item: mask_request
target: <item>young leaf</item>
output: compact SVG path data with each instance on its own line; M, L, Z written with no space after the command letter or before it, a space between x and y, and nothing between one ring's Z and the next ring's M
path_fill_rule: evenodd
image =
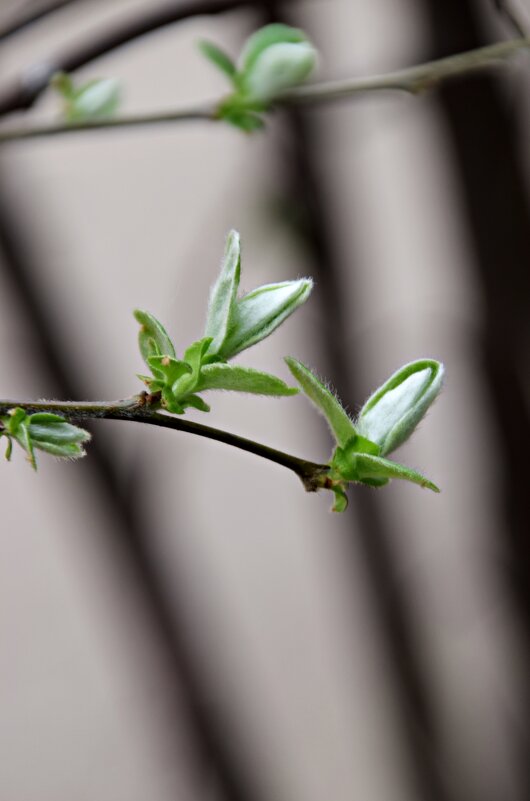
M210 351L215 354L220 352L234 322L237 294L240 278L240 238L238 232L232 230L228 235L220 274L211 292L205 333L206 337L212 338Z
M138 339L141 354L147 365L150 357L161 355L176 358L175 350L172 342L161 323L152 315L148 312L136 309L133 313L136 320L141 326Z
M297 394L298 390L287 386L282 380L276 377L250 368L219 363L203 367L200 376L197 391L202 391L212 389L237 391L247 393L274 396L288 396Z
M207 351L212 341L212 338L207 337L195 342L185 351L184 358L190 369L188 374L178 378L172 384L172 391L176 398L180 398L194 391L197 385L199 378L199 374Z
M250 347L269 335L289 316L301 305L307 300L312 290L313 284L311 279L296 280L262 286L251 292L237 302L235 310L233 324L230 331L218 353L224 358L228 359L245 349Z
M68 422L62 417L58 415L50 413L34 413L29 418L29 431L32 439L36 447L41 447L41 443L51 443L57 445L88 442L91 437L89 432Z
M231 58L222 50L216 45L208 41L204 40L198 43L198 46L203 55L233 81L237 71L235 65Z
M424 359L406 365L391 376L389 380L372 395L361 410L356 423L359 433L380 446L382 455L389 454L409 437L436 397L441 389L444 371L443 365L436 360Z
M327 420L333 434L339 445L345 445L348 441L357 436L357 432L353 423L337 398L305 365L291 357L286 357L285 361L291 372L300 385L303 391Z

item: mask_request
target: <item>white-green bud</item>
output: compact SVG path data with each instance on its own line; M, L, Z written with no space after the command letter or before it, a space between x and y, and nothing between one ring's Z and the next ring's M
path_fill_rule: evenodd
M310 42L282 42L270 46L261 52L255 61L245 74L245 94L254 100L267 102L272 100L283 92L295 87L306 80L314 69L317 62L317 51Z
M237 302L234 313L233 325L228 336L224 341L219 353L222 358L228 359L245 349L257 343L269 335L309 297L313 286L312 280L308 278L261 286L249 293Z
M406 365L399 370L381 387L371 396L362 409L356 422L356 427L359 434L380 446L382 456L392 452L410 436L440 391L442 384L444 369L440 362L433 360L421 360Z

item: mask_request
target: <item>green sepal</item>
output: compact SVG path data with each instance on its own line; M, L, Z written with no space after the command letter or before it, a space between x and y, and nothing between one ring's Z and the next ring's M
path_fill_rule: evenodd
M344 445L353 438L357 437L355 426L338 399L329 388L320 381L308 367L292 357L285 357L285 361L289 369L302 388L304 393L325 417L336 440L339 445Z
M219 363L203 367L200 376L197 391L203 391L211 389L226 390L272 396L288 396L297 394L298 390L290 387L282 380L272 375L250 368Z
M419 473L398 463L386 459L379 456L357 450L359 444L355 440L351 440L345 447L337 447L333 455L330 465L333 474L342 480L362 483L372 486L382 486L392 479L400 479L409 481L436 492L440 491L438 487Z
M29 417L25 411L19 407L10 410L8 415L1 418L2 423L8 436L16 440L21 447L26 451L28 459L32 467L36 470L36 463L33 446L29 432Z
M360 412L356 422L357 431L380 445L382 456L391 453L410 436L437 396L442 386L444 368L440 362L430 359L424 359L407 364L391 376L367 401Z
M161 389L161 405L169 412L175 414L183 414L185 410L183 404L177 400L172 392L170 387L165 387Z
M7 461L11 461L12 451L13 448L12 441L11 437L3 432L2 431L2 435L5 435L6 437L7 442L5 454L5 458Z
M139 347L142 357L149 367L148 358L156 356L167 356L175 358L176 354L173 344L165 329L159 321L147 311L136 309L133 313L135 318L141 326L138 337Z
M229 334L218 351L223 358L228 359L245 349L250 347L267 337L302 304L308 299L313 287L312 279L301 279L296 281L289 281L262 286L250 292L237 302L234 317L234 321Z
M71 76L64 72L56 72L52 77L50 81L50 86L58 92L65 100L70 101L75 97L76 90L73 82Z
M223 50L213 43L206 40L198 42L198 47L202 54L221 71L233 82L235 76L237 72L236 66L230 56L226 54Z
M191 407L199 411L206 412L210 412L210 406L199 396L195 394L189 394L182 400L181 404L183 408Z
M259 114L254 111L247 111L237 107L233 107L231 103L227 101L219 107L217 115L219 119L222 119L234 126L247 133L252 133L259 130L263 130L266 124L263 118Z
M343 483L335 482L330 488L334 495L335 496L332 511L339 513L343 512L347 509L348 505L348 498L346 493L345 488Z
M220 351L234 323L236 306L237 292L239 287L241 266L240 251L240 238L237 231L233 230L228 233L220 274L211 291L205 331L205 336L212 339L210 349L211 353L216 354Z

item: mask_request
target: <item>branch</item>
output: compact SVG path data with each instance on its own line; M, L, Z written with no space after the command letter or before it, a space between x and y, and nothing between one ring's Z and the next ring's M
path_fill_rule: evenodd
M10 22L0 28L0 42L4 41L10 37L20 32L29 26L49 15L64 8L78 0L52 0L41 7L37 8L30 7L22 9L16 17Z
M363 78L357 78L323 82L301 87L284 94L276 99L274 106L280 107L316 104L344 99L358 95L378 91L400 91L415 94L428 90L447 80L494 66L523 50L530 48L530 37L495 44L389 73ZM88 131L140 127L188 121L220 121L218 107L224 98L204 104L160 113L120 117L79 123L58 123L31 127L5 128L0 131L0 143Z
M41 412L47 412L59 414L71 421L80 421L90 419L108 419L142 423L185 432L220 442L261 457L292 470L300 479L308 493L324 487L329 469L328 465L314 463L269 447L265 445L216 428L154 411L149 408L149 396L145 393L122 400L106 402L62 402L50 401L24 402L1 399L0 404L0 416L8 414L12 408L21 408L31 414Z
M252 6L254 0L178 0L172 3L145 10L133 18L119 21L114 25L105 27L94 39L82 44L76 43L71 50L51 57L26 69L12 86L0 95L0 116L19 110L28 110L47 88L52 75L59 71L70 73L106 54L138 38L168 25L180 22L193 17L204 15L212 16L243 7Z

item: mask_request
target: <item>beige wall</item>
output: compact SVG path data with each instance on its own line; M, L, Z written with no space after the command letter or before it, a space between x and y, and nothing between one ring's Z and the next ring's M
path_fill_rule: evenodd
M422 643L420 658L432 675L445 752L440 768L448 780L469 788L468 798L515 800L509 729L517 719L517 666L508 606L496 574L495 529L500 525L488 418L473 339L480 313L456 189L445 169L445 144L434 104L427 98L379 97L328 108L320 115L322 154L351 307L348 347L362 366L359 381L366 394L400 364L425 355L443 359L449 372L445 392L412 442L403 448L402 460L427 472L444 490L440 497L396 483L377 496L392 534L396 571L413 594ZM125 482L144 494L153 522L151 534L168 580L187 600L189 623L206 667L224 689L226 708L270 798L292 801L406 801L412 793L381 644L360 565L347 561L345 520L328 512L329 497L305 495L292 476L265 461L185 435L101 422L95 436L112 439ZM5 147L0 167L38 269L34 279L53 305L71 363L83 365L84 385L93 397L113 398L135 391L141 367L131 309L139 305L161 316L182 348L201 334L208 287L215 276L227 229L237 226L243 237L243 287L307 274L308 266L285 230L264 213L281 183L277 153L285 134L278 120L266 134L250 138L222 127L193 124L155 130L84 135ZM6 801L133 801L196 798L184 728L180 747L167 746L171 721L163 702L167 676L150 649L150 630L115 568L104 509L98 507L83 465L63 465L43 456L35 476L18 453L11 465L0 464L1 522L0 545L0 798ZM222 83L196 52L195 41L207 35L236 49L253 22L243 14L168 28L88 67L82 76L115 75L123 81L127 112L170 107L223 91ZM298 14L322 49L322 76L368 73L413 61L420 50L422 25L413 2L338 2L306 2ZM320 461L331 447L324 426L301 397L278 401L213 395L210 423ZM0 64L2 81L67 40L69 44L138 2L84 3L4 46ZM7 284L0 291L1 396L34 398L46 395L45 373L34 358L32 333ZM242 357L240 362L287 376L280 357L290 352L326 372L325 358L318 344L319 310L314 298L272 338ZM31 113L31 118L54 116L57 104L50 96ZM137 462L142 463L140 490L135 482ZM356 264L355 292L349 264ZM345 399L354 409L363 398Z

